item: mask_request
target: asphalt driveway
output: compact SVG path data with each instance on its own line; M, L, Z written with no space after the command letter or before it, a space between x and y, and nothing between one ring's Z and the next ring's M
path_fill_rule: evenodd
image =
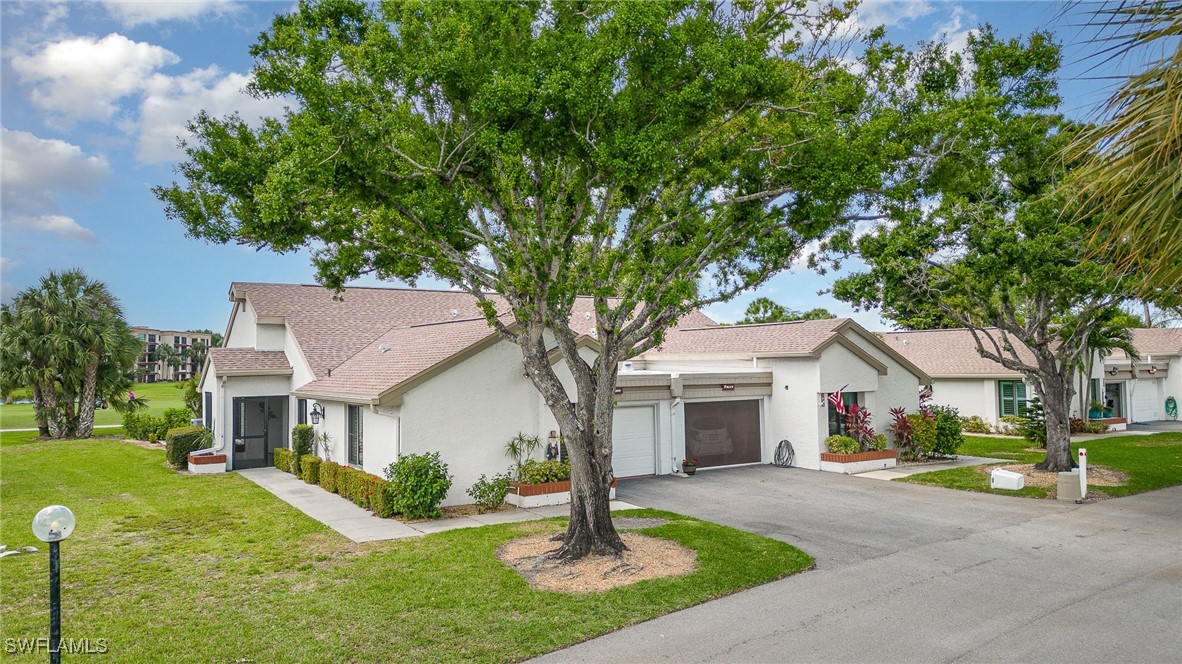
M1153 662L1177 661L1182 639L1182 486L1084 506L1046 501L977 494L798 470L762 466L703 472L690 479L666 477L620 482L619 498L631 503L681 512L781 539L803 548L817 559L818 569L632 627L547 656L551 661L779 661L842 662L926 661Z

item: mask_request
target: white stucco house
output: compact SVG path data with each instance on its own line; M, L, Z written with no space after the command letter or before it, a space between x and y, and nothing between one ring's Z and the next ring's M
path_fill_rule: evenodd
M1022 406L1036 394L1021 375L979 355L973 335L966 329L883 332L881 336L888 345L932 376L933 403L956 407L962 416L978 416L996 426L1002 416L1019 414ZM1148 422L1165 419L1165 402L1169 396L1182 400L1182 379L1179 375L1182 364L1182 329L1133 329L1132 342L1142 359L1132 363L1122 351L1101 359L1098 355L1089 378L1091 398L1111 411L1111 417L1104 419L1115 428L1123 428L1126 422ZM1074 417L1085 417L1090 409L1080 393L1073 400L1071 411ZM1018 347L1020 355L1029 353L1024 347Z
M377 475L401 454L439 451L455 479L445 504L469 502L464 492L480 475L504 471L509 465L504 444L519 431L545 438L558 426L524 371L519 348L495 335L468 295L460 292L386 288L350 288L339 297L316 285L234 283L229 292L232 308L223 347L210 350L199 389L203 394L203 417L229 470L271 465L273 449L288 446L292 426L305 421L331 438L327 457ZM692 312L667 333L663 344L621 366L613 438L613 471L620 478L679 472L682 459L697 457L701 468L771 462L780 440L792 441L798 466L819 469L824 438L841 427L826 396L834 391L874 412L877 428L886 428L888 408L918 409L918 388L931 382L925 371L849 319L722 327L700 312ZM590 300L579 300L572 321L588 320L580 351L590 358L595 352L592 324L578 309L590 310ZM573 397L573 382L555 351L556 370Z
M1121 350L1105 358L1102 374L1104 402L1134 422L1150 422L1169 419L1165 403L1172 397L1175 404L1182 401L1182 328L1131 329L1132 345L1141 359L1133 361Z

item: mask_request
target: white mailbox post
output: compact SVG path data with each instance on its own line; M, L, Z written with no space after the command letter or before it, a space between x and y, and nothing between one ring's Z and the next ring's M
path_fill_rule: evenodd
M1079 475L1081 499L1087 498L1087 463L1086 448L1080 448L1078 453Z

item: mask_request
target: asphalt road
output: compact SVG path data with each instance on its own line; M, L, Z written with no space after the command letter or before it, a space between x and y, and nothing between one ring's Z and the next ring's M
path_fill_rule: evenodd
M693 479L666 477L621 482L618 498L635 504L677 511L781 539L803 548L817 559L817 569L634 626L543 657L548 661L904 662L908 661L1137 662L1182 662L1182 486L1084 506L877 481L809 471L762 466L700 473Z

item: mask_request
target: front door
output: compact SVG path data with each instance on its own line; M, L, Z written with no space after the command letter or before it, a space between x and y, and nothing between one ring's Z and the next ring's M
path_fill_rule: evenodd
M1124 398L1124 390L1125 382L1105 383L1105 399L1104 404L1107 410L1112 411L1110 416L1106 411L1105 415L1113 417L1125 417Z
M273 396L269 397L239 397L233 399L233 469L265 467L273 465L273 450L286 446L286 418L287 397Z

